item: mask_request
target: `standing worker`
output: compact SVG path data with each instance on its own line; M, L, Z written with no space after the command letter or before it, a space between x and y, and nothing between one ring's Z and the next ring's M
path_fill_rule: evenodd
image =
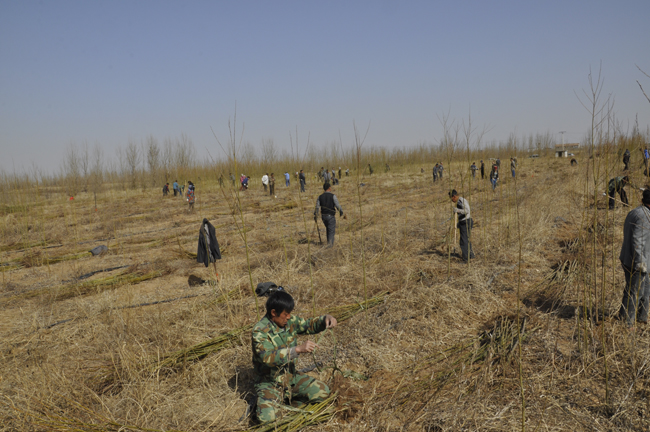
M440 162L439 161L438 174L441 181L443 177L443 172L444 168L442 163Z
M493 191L496 189L497 183L499 179L498 166L495 164L492 169L491 173L490 174L490 180L492 184L493 190Z
M433 182L435 183L437 181L438 177L438 169L439 165L437 162L436 164L433 168Z
M477 167L474 162L473 162L470 168L472 174L472 178L475 178L476 170L477 172Z
M649 176L650 176L649 167L650 153L648 150L647 145L642 151L643 155L644 163L645 168L644 175Z
M624 170L628 170L629 166L630 157L630 153L629 149L626 149L624 154L623 156L623 160L624 166L625 164Z
M610 211L611 210L615 209L615 194L618 193L620 197L621 202L627 205L628 201L626 193L624 188L629 182L628 176L618 176L610 180L608 185L609 207Z
M485 171L484 173L485 168L485 164L484 164L483 160L479 161L481 162L480 168L481 174L481 179L482 179L486 178L484 177Z
M290 186L290 176L288 172L285 172L284 176L285 178L285 186L288 187Z
M369 175L372 175L374 171L370 163L368 165Z
M192 212L194 210L195 196L195 189L193 183L190 181L188 181L188 187L186 195L187 196L188 208L188 212Z
M305 192L306 178L302 169L301 169L299 173L299 177L300 187L301 192Z
M450 199L455 205L453 210L458 216L458 220L457 227L460 233L460 238L459 242L462 254L463 261L468 262L476 257L472 249L470 241L471 231L473 227L473 221L471 217L469 202L464 198L459 196L457 191L455 189L449 192Z
M334 243L336 224L335 216L337 208L342 218L347 219L347 217L344 213L335 194L332 193L330 184L327 182L322 186L325 192L318 197L314 212L314 219L316 223L319 209L321 213L322 220L326 228L326 232L328 247L332 247Z
M342 171L340 166L339 166L338 171L338 175L339 181L342 177Z
M306 319L290 315L296 305L292 296L282 289L271 293L266 303L266 314L253 328L251 337L252 341L254 376L254 387L257 394L257 418L263 425L275 421L287 400L294 402L296 397L308 403L320 403L329 396L330 390L326 384L296 370L295 360L299 355L312 353L319 346L309 339L298 346L298 335L307 334L316 334L336 326L338 321L333 316L329 315Z
M177 180L174 180L172 187L173 185L174 196L177 196L177 193L180 193L180 189Z
M632 332L636 322L647 323L650 292L650 282L648 278L648 270L650 254L650 189L643 190L642 205L630 211L626 217L624 224L624 237L619 258L622 264L625 276L625 286L618 318L624 320Z
M512 176L513 178L515 177L516 163L513 157L510 158L510 163Z
M231 181L233 187L235 187L235 180L236 182L235 176L231 173L229 173L229 177Z
M271 173L269 181L269 188L270 196L275 196L275 182L274 173Z
M268 173L265 173L261 180L264 188L264 190L265 194L267 192L267 188L269 179L268 177Z
M167 196L169 192L169 183L166 183L163 187L163 196Z

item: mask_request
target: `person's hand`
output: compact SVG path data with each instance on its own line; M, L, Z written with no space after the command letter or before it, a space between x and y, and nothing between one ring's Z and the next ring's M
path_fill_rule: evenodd
M296 346L296 353L300 354L313 352L318 346L316 343L310 340L307 340L307 341L300 345Z
M342 218L346 220L347 220L347 214L343 214Z
M647 265L644 263L642 262L637 265L637 270L642 273L646 273L648 272Z
M331 315L326 315L325 317L326 329L329 329L334 327L337 325L337 321L336 318Z

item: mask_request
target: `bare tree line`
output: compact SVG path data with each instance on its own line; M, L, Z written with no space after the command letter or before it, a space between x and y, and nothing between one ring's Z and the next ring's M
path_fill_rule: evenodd
M123 147L118 147L113 156L107 154L98 143L91 145L86 141L79 144L72 142L67 146L59 171L50 177L33 164L30 172L18 175L0 172L4 202L12 201L6 191L36 184L46 193L57 192L72 196L82 193L98 194L105 188L123 190L152 189L177 180L181 183L200 177L216 181L221 175L226 181L230 174L239 175L227 160L199 159L194 145L190 137L182 133L178 138L167 137L161 141L152 134L139 142L131 140ZM279 148L271 137L263 139L257 147L248 141L241 142L238 152L238 170L253 177L268 172L293 174L301 169L313 174L322 167L330 169L354 169L357 163L356 149L340 140L317 146L312 145L307 137L306 142L298 142L297 134L289 137L290 145ZM458 133L448 130L444 138L435 142L423 141L414 146L388 149L381 147L364 147L361 156L364 168L369 163L378 168L390 163L393 168L419 164L428 170L429 164L448 159L448 149L457 145L463 130L459 123ZM507 157L526 151L549 155L557 141L556 134L545 132L519 137L512 133L506 140L487 142L478 139L466 152L469 159L486 159L492 157ZM628 132L618 123L616 146L630 146L632 150L650 141L650 130L643 135L636 124ZM589 142L588 134L583 138L583 143Z

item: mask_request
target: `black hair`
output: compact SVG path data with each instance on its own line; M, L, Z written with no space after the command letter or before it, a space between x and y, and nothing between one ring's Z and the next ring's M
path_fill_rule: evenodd
M325 182L323 186L324 191L327 191L331 186L329 182Z
M451 197L459 195L458 194L458 192L454 189L453 189L449 192L449 196L451 199Z
M295 304L293 297L285 291L274 291L268 298L266 304L266 313L267 317L271 318L271 311L275 310L277 315L279 315L283 312L287 312L289 313L293 311Z

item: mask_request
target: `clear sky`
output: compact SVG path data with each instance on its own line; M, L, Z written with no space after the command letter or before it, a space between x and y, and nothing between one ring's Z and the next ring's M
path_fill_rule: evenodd
M643 131L650 122L650 107L635 81L639 79L648 93L650 82L636 67L636 63L650 74L650 0L597 1L351 1L14 1L0 0L0 169L28 170L33 162L51 172L58 169L68 143L99 143L110 157L130 140L138 143L150 135L160 139L188 134L200 154L218 152L210 127L226 142L228 134L227 124L237 107L237 121L245 123L244 140L256 145L271 137L278 148L289 147L289 137L297 129L303 146L309 133L315 147L338 141L340 131L344 146L352 144L352 121L364 129L371 123L366 145L390 147L437 141L441 138L440 115L447 112L460 122L471 111L475 124L489 126L488 140L505 140L511 132L522 134L566 131L565 142L579 141L588 129L590 118L574 94L588 88L587 76L591 67L596 73L601 63L605 94L614 95L616 116L625 128L632 128L636 115Z

